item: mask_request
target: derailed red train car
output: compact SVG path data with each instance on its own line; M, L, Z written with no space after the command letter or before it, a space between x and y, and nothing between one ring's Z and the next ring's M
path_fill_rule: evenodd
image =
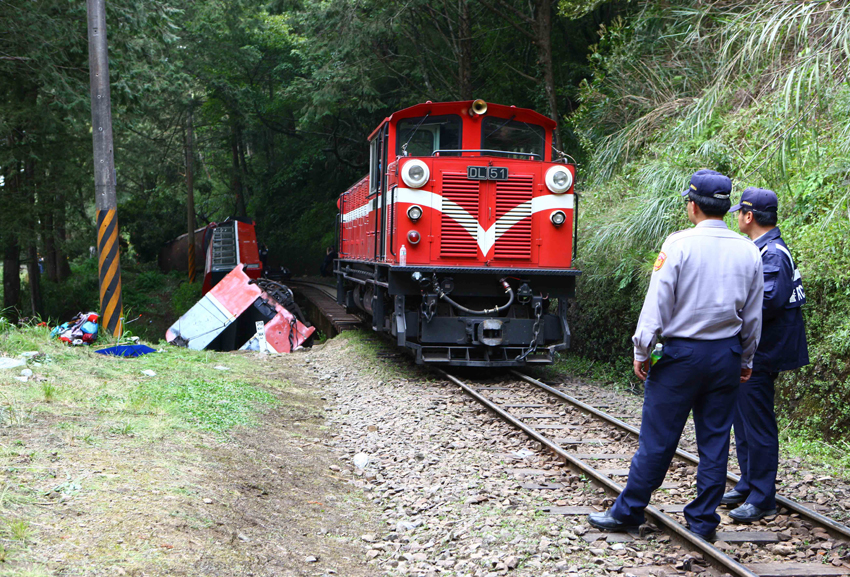
M232 270L238 266L242 266L248 276L253 279L261 278L263 271L263 266L260 258L254 222L229 218L222 223L212 223L206 227L203 239L204 265L204 276L202 290L202 294L206 294Z
M386 118L370 137L370 173L344 193L338 199L340 238L335 266L338 302L370 313L374 330L392 333L399 345L415 350L417 362L467 366L520 366L532 363L551 363L554 352L569 347L570 333L566 318L567 299L575 294L575 278L581 273L572 267L575 213L575 166L556 156L552 144L554 121L533 111L479 101L426 103L407 108Z

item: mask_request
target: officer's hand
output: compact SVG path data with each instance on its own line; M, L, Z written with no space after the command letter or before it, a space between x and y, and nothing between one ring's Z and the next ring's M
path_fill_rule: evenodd
M634 371L636 375L641 381L645 381L650 367L650 361L649 359L641 361L634 359Z
M752 373L752 369L750 368L742 368L741 370L740 383L744 383L748 381L750 378Z

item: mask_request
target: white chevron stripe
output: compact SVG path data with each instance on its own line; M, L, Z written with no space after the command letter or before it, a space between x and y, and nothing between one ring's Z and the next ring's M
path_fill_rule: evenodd
M554 209L572 209L574 206L574 195L570 194L548 194L541 196L535 197L532 199L533 213Z
M393 194L388 192L388 204L396 203L416 204L445 214L454 220L468 232L476 240L483 255L487 255L498 239L513 226L529 215L529 203L531 208L531 214L554 209L572 209L574 205L573 195L563 194L559 195L551 194L532 198L531 203L527 201L510 210L486 230L462 206L434 192L398 187ZM374 208L375 200L374 198L363 205L344 214L343 223L367 216Z

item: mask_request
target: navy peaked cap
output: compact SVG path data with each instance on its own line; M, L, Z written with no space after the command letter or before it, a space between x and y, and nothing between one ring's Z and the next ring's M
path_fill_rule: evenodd
M735 205L730 208L729 212L734 212L743 209L754 210L762 212L776 212L778 208L778 199L776 194L772 190L753 187L748 187L743 191L740 203Z
M700 169L692 175L689 186L681 194L685 196L692 194L703 197L722 199L729 199L732 186L730 178L716 171L708 169Z

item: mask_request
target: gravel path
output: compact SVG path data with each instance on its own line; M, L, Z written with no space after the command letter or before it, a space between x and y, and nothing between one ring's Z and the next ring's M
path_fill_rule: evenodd
M443 382L362 333L334 339L306 353L291 356L286 364L318 383L325 392L327 421L331 438L326 444L338 455L338 464L331 469L361 490L381 512L383 530L360 535L366 558L377 574L394 575L518 576L575 575L713 575L696 553L671 544L666 536L651 533L646 539L600 535L586 525L585 516L550 515L541 509L553 506L591 506L604 511L612 500L561 465L524 436L490 415L453 385ZM638 426L642 399L636 395L566 378L559 381L570 383L572 395ZM847 484L839 485L832 494L816 486L827 481L793 461L783 463L782 477L813 496L824 493L823 513L841 512ZM561 484L556 490L529 488L544 482ZM686 433L685 449L694 450L691 427ZM503 379L494 373L491 380L494 385ZM819 553L802 554L800 561Z
M328 444L338 453L338 472L362 490L382 511L383 532L361 535L367 558L379 574L398 575L516 576L577 575L648 575L650 566L656 575L697 574L677 571L690 553L668 543L668 538L661 535L622 543L617 536L600 538L586 525L584 516L551 515L540 511L546 506L593 505L602 511L610 502L602 490L591 487L517 432L486 412L454 386L435 379L431 373L412 367L406 359L374 357L377 345L363 344L363 337L337 338L300 358L306 373L326 387L328 426L334 434ZM557 491L522 488L545 481L563 484Z

